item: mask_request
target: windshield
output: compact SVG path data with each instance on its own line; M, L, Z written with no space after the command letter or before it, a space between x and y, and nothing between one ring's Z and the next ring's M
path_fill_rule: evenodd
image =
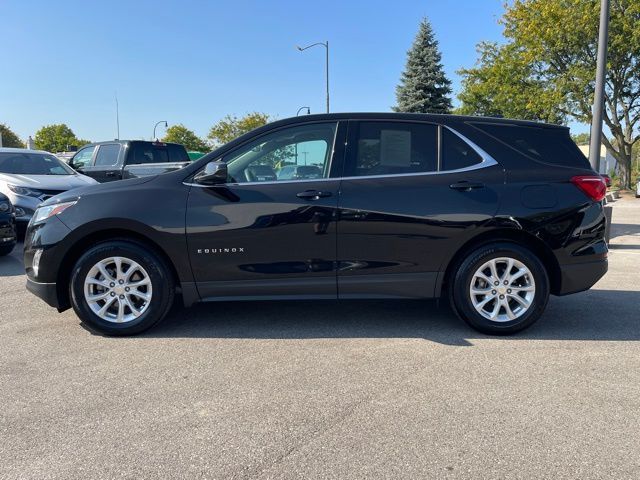
M48 154L25 152L0 152L0 173L30 175L72 175L76 172L65 164L55 156Z

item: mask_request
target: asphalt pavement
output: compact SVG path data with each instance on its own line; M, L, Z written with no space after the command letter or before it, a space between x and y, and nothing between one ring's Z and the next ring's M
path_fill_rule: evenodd
M610 271L592 290L564 298L552 297L544 317L530 329L513 337L499 338L482 335L463 325L445 306L429 301L278 302L203 304L187 310L175 307L167 320L146 334L130 338L105 338L82 328L72 310L59 314L25 290L20 248L0 262L0 479L200 478L241 479L459 478L640 479L640 200L629 198L614 202Z

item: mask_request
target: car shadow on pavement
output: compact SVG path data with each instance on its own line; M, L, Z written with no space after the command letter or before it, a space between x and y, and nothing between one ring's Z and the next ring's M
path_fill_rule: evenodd
M640 295L638 291L593 290L562 298L552 297L544 315L535 325L521 333L506 337L494 337L481 334L470 328L456 317L445 302L423 301L379 300L268 302L227 302L200 304L188 309L176 306L164 321L142 336L148 338L184 337L197 338L274 339L375 338L419 338L447 345L471 346L474 339L629 341L640 341L640 316L638 310Z
M24 275L25 271L23 262L21 256L22 248L22 244L18 244L10 254L5 256L0 256L0 277Z
M610 237L611 239L622 236L635 235L640 234L640 224L624 224L614 223L611 227L611 232Z

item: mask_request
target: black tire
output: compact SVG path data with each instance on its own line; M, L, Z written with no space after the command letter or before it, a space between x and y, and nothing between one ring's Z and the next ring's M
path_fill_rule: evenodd
M459 317L475 329L483 333L495 335L507 335L521 331L530 326L542 315L548 301L549 293L549 280L545 267L537 256L529 250L519 245L507 242L501 242L484 245L466 255L455 267L449 287L449 296L452 308ZM489 261L501 257L512 258L524 264L532 274L535 285L535 291L530 305L527 310L514 320L498 322L490 320L477 311L473 304L470 291L471 283L475 273L482 265ZM499 312L507 312L500 307Z
M15 244L11 244L13 245L5 246L0 246L0 257L3 256L5 256L11 253L13 250L15 246Z
M146 246L129 240L114 240L101 243L87 250L78 260L73 269L69 288L71 301L74 310L82 322L94 330L107 335L121 336L138 334L152 327L164 318L173 304L175 293L175 283L170 270L163 259ZM143 313L138 317L130 321L118 323L106 320L97 315L90 307L85 298L84 289L84 282L89 272L99 261L117 256L126 258L136 262L145 269L151 282L152 292L151 299Z

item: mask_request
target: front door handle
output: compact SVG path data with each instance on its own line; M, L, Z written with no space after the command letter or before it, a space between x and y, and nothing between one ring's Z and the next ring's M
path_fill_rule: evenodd
M107 171L106 174L107 177L112 177L116 176L116 172L111 171Z
M321 198L324 198L332 196L332 192L313 190L307 190L297 194L297 197L302 199L309 200L317 200Z
M474 189L484 188L484 183L479 182L459 181L461 182L454 183L450 185L450 188L455 190L464 191L470 191Z

